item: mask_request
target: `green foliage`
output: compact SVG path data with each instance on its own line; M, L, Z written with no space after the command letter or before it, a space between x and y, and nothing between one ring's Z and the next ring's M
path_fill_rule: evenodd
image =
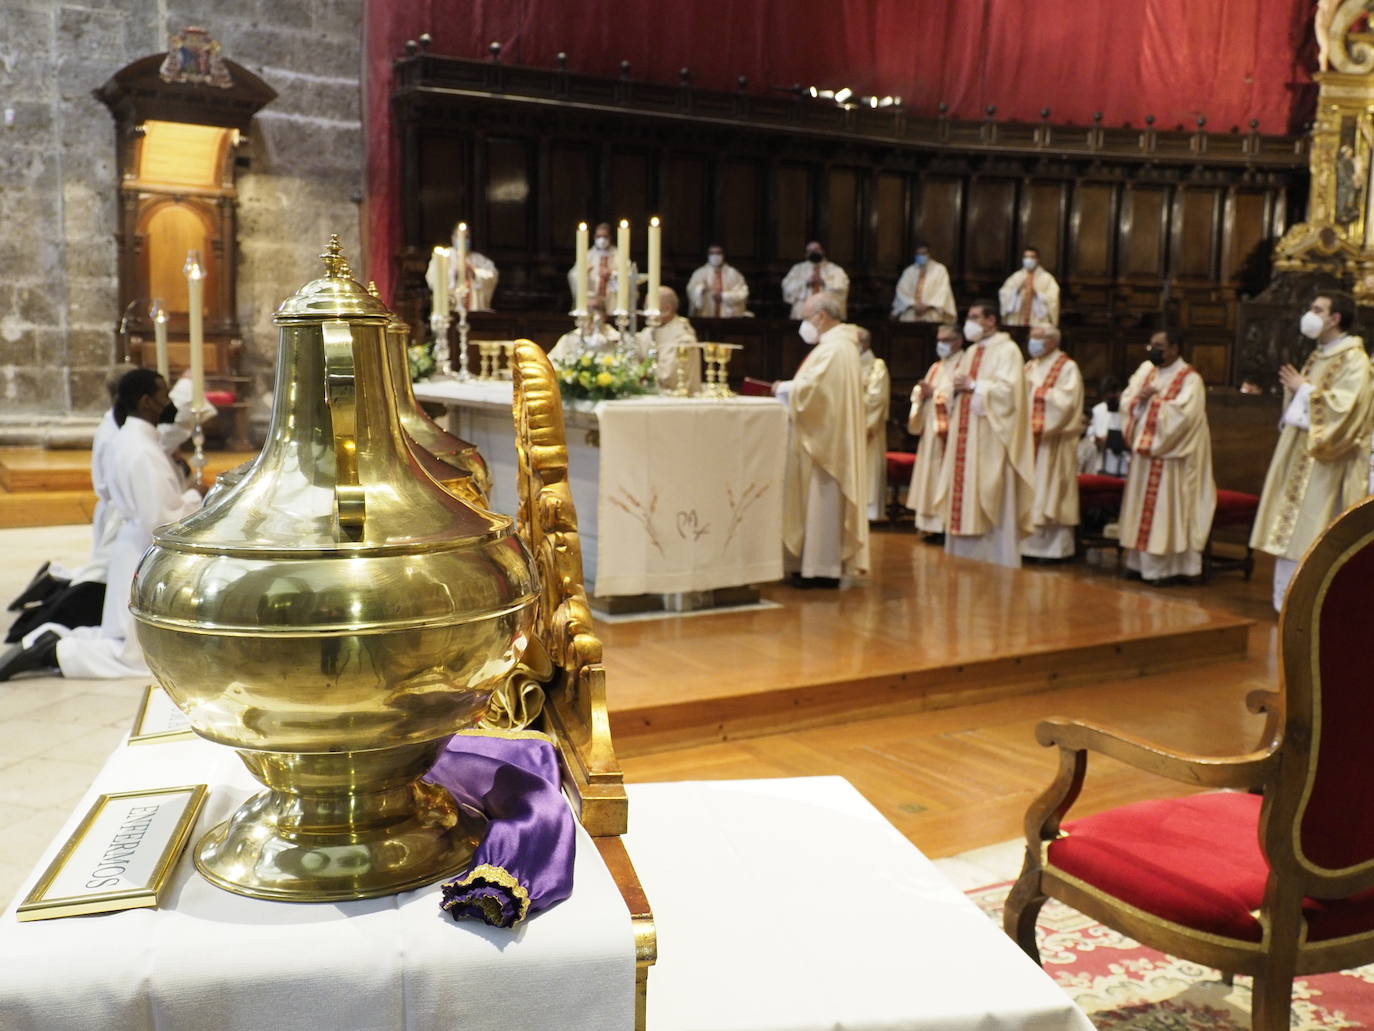
M583 399L596 401L613 399L646 393L653 381L654 368L652 362L617 353L585 352L572 361L560 361L555 363L564 400Z

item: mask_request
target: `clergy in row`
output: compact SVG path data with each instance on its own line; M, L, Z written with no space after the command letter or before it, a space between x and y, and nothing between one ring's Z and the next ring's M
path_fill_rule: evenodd
M944 524L946 551L951 554L1010 567L1020 567L1020 541L1031 534L1034 472L1024 368L1020 347L1001 328L997 306L988 300L971 305L963 328L967 345L958 356L952 380L954 393L949 435L944 451L935 504Z
M804 259L789 270L782 282L782 297L790 306L790 317L795 320L804 318L802 312L804 303L813 296L824 295L834 300L842 322L845 317L849 287L849 278L841 267L827 260L824 248L818 241L811 241L806 246Z
M725 318L747 317L751 314L748 310L749 287L742 273L726 262L723 247L713 243L708 249L706 264L695 270L690 278L686 288L690 315L694 317Z
M914 512L916 529L931 534L943 534L945 525L939 487L955 398L954 377L959 365L964 339L957 326L946 324L938 328L936 343L937 360L912 390L907 432L920 437L905 505Z
M1059 321L1060 289L1056 279L1041 265L1039 250L1028 246L1023 252L1022 267L1011 274L1000 289L999 296L1002 324L1009 326L1057 326Z
M1032 534L1021 542L1021 555L1038 559L1063 559L1075 555L1075 530L1080 520L1078 480L1078 445L1082 428L1085 391L1079 367L1061 348L1061 331L1051 326L1032 327L1028 343L1029 358L1024 369L1028 400L1034 468L1034 483L1031 517Z
M802 301L799 333L811 349L792 380L774 383L774 393L787 407L789 415L789 441L784 484L784 560L794 585L803 588L834 588L867 572L870 555L867 510L869 488L866 476L864 386L857 327L843 322L838 301L823 291Z
M595 227L592 244L587 253L588 298L603 301L603 309L607 309L616 302L619 288L619 275L617 269L618 249L613 240L611 226L603 222ZM631 306L637 307L639 278L637 266L631 261L629 265L630 272ZM575 264L566 274L571 295L575 300L579 295Z
M887 492L886 481L887 425L891 401L891 378L886 362L872 352L872 333L864 327L856 327L863 383L866 430L867 479L869 486L868 518L875 521L882 516Z
M905 322L920 322L943 323L953 322L957 317L956 306L947 267L932 258L927 244L921 240L915 247L913 263L903 270L897 282L891 313L893 319Z
M689 320L679 314L679 300L675 290L661 285L659 292L660 324L656 327L646 327L638 333L638 351L641 357L655 355L655 376L660 392L670 394L675 393L681 385L690 396L700 393L702 378L702 355L695 331ZM679 381L679 369L683 377Z
M451 304L454 309L465 305L468 312L487 312L492 310L492 303L499 277L495 264L487 257L469 248L463 268L459 268L456 258L459 240L459 229L456 223L451 238L452 250L448 267L448 287ZM432 255L424 277L432 295L439 290L439 271L438 258Z
M1276 556L1272 601L1276 611L1281 611L1290 579L1306 550L1339 513L1368 494L1371 422L1374 417L1374 390L1369 359L1363 340L1352 332L1356 309L1352 296L1332 290L1315 297L1300 322L1300 332L1316 344L1300 372L1288 363L1280 369L1285 405L1278 442L1269 468L1251 538L1251 546Z
M547 354L551 362L573 362L585 352L600 353L611 353L618 349L620 342L620 334L616 327L606 319L605 301L601 298L589 295L587 304L588 314L585 330L577 325L562 336Z
M1121 396L1120 409L1123 414L1123 435L1133 454L1123 494L1119 522L1119 543L1124 551L1126 566L1147 582L1199 576L1216 504L1210 433L1206 412L1206 386L1201 375L1183 359L1183 339L1177 331L1156 332L1149 342L1146 361L1134 372Z

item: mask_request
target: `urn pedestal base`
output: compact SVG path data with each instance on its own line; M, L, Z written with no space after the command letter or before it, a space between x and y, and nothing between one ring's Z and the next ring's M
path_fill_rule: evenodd
M466 870L486 828L484 816L458 805L446 790L418 779L431 768L446 740L361 752L325 753L279 753L239 751L244 763L268 789L248 800L231 817L208 832L195 847L196 870L217 886L241 895L278 901L323 902L379 897L417 888Z

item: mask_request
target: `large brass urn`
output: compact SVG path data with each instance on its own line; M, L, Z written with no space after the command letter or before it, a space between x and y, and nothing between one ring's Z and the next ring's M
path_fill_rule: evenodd
M274 409L264 450L243 476L192 517L158 531L136 574L131 603L147 664L203 737L235 748L266 789L206 835L196 848L196 867L220 887L251 896L296 901L325 901L385 895L429 883L465 867L480 835L480 817L460 810L446 792L420 781L451 734L481 717L493 689L512 672L525 647L538 591L531 562L509 519L477 507L439 484L416 457L403 432L384 334L391 313L352 279L334 240L324 256L327 272L285 301L274 316L280 335Z

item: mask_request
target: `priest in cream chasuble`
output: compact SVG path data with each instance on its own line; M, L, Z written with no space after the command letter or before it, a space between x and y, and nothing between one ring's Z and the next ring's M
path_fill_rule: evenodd
M1306 549L1343 509L1367 496L1369 486L1370 423L1374 413L1374 382L1363 340L1347 331L1354 318L1354 301L1348 297L1318 296L1302 319L1302 332L1318 343L1300 371L1285 365L1280 374L1285 386L1285 408L1278 442L1269 468L1251 539L1251 546L1276 556L1273 603L1276 610L1281 610L1288 583Z
M784 492L784 543L788 568L808 579L838 580L867 573L869 559L868 492L865 457L866 425L863 376L855 327L840 322L838 302L832 297L823 293L807 299L802 306L801 336L814 346L792 380L776 384L776 395L788 405L790 428Z
M997 306L989 301L972 305L963 329L968 345L959 357L953 380L956 394L949 439L945 450L937 495L945 525L945 549L951 554L1010 567L1020 567L1020 540L1030 534L1034 476L1023 362L1019 346L1000 327Z
M1199 372L1182 359L1182 339L1177 333L1157 332L1151 339L1147 360L1135 371L1122 395L1123 435L1133 454L1123 495L1118 534L1127 566L1149 582L1200 574L1202 555L1209 535L1216 502L1210 431L1206 414L1206 387Z
M1031 519L1034 532L1021 543L1022 556L1056 559L1072 556L1076 549L1074 533L1080 517L1077 472L1079 440L1083 424L1084 384L1077 364L1060 349L1060 332L1052 327L1034 327L1029 338L1030 359L1025 366L1034 459L1034 485Z
M963 336L955 326L945 325L938 330L936 346L937 360L912 390L907 432L920 437L905 506L914 511L916 528L927 533L944 533L944 521L940 504L939 482L955 399L953 380L962 351Z

